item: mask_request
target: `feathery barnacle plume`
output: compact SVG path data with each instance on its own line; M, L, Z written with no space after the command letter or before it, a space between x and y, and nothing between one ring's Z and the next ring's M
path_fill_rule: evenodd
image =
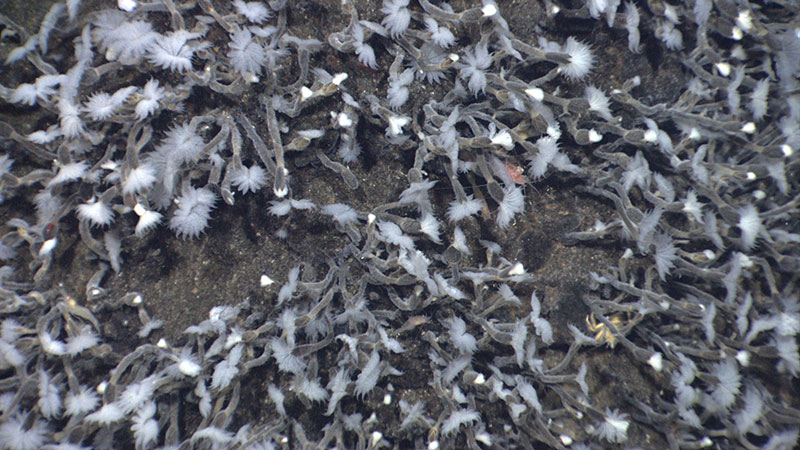
M794 1L623 2L612 0L522 2L405 0L285 1L156 0L152 2L53 0L47 10L11 6L0 12L0 208L0 449L69 448L510 448L523 447L794 448L798 439L800 401L792 389L800 372L797 336L800 331L800 175L798 8Z

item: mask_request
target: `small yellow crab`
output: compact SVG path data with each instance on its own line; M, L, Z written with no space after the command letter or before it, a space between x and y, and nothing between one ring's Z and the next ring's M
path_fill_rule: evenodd
M623 314L624 313L618 313L608 317L608 321L613 325L615 331L613 331L603 323L597 321L593 313L590 313L585 319L588 329L595 334L594 339L608 345L609 347L614 348L618 339L614 334L628 322L630 321L630 314L627 314L627 320Z

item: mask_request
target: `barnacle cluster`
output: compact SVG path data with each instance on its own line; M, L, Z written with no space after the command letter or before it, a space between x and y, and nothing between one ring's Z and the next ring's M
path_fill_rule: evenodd
M50 0L40 10L10 0L0 14L0 449L163 448L603 448L614 445L650 448L794 448L800 431L800 353L800 13L793 0L540 0L528 2L465 0L222 1L218 0Z

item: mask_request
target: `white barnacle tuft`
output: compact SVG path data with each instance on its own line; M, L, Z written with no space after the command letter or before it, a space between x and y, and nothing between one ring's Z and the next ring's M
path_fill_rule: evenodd
M35 105L37 101L36 89L34 85L27 83L23 83L18 86L11 94L8 100L11 103L19 103L30 106Z
M409 91L408 87L414 80L414 69L407 69L396 76L389 79L389 87L387 91L388 95L388 102L390 107L395 110L401 107L407 100L409 96Z
M130 170L124 175L122 185L122 192L126 195L140 193L150 188L156 182L156 171L148 164L143 164Z
M197 441L206 440L213 444L210 448L229 448L231 445L234 438L232 433L223 429L214 426L210 426L196 431L191 438L192 447L199 447L194 445Z
M449 435L457 431L461 425L470 425L477 421L480 421L480 414L476 411L472 409L459 409L459 410L452 412L450 416L446 419L442 425L441 431L443 436Z
M134 212L140 217L135 228L135 233L137 236L141 236L153 229L161 222L162 214L158 212L146 209L145 207L138 203L134 208Z
M764 118L768 110L769 84L769 78L764 78L757 82L751 94L751 99L748 108L753 115L753 118L758 121Z
M649 188L652 172L650 171L648 161L643 155L641 151L637 151L633 159L629 160L626 168L627 170L623 173L621 181L626 192L630 192L630 190L634 185L639 187L644 192Z
M98 336L92 332L90 328L84 325L76 335L67 338L65 350L67 355L74 356L88 349L96 346L100 342Z
M126 21L127 15L112 10L99 13L94 22L94 35L99 44L100 49L104 51L106 58L110 61L117 61L124 65L137 65L159 35L153 29L151 24L142 20L138 20L130 22Z
M360 62L372 69L376 69L378 67L374 50L370 45L364 42L365 37L364 28L359 24L357 22L353 28L352 34L354 39L355 52Z
M386 15L381 22L388 30L393 38L403 34L407 29L410 23L411 16L410 12L407 8L410 0L384 0L381 12Z
M98 92L92 95L84 105L83 109L93 121L101 121L109 119L116 111L128 98L137 88L129 85L129 87L121 89L112 95L105 92Z
M242 0L234 0L233 4L238 13L246 17L251 23L260 24L271 17L271 12L262 2L245 2Z
M656 268L660 278L663 282L666 277L675 266L675 261L678 257L676 248L671 237L666 233L657 233L653 240L655 247L655 251L654 256L656 264Z
M58 101L57 106L59 113L59 123L63 137L70 139L76 138L84 133L84 129L83 122L79 115L80 109L77 104L76 104L67 98L63 97Z
M492 144L501 146L506 150L510 150L514 148L514 143L513 138L507 129L503 129L497 132L492 125L490 132L490 139Z
M137 337L146 338L155 330L162 327L164 324L162 320L155 319L151 319L145 322L137 333Z
M459 317L454 317L448 321L450 339L453 344L461 353L472 354L477 350L477 342L474 336L466 331L466 324L464 320Z
M510 344L514 352L517 363L521 368L523 365L525 354L525 344L527 337L527 332L528 330L524 319L520 319L514 324L514 328L511 334Z
M545 174L549 165L551 165L556 157L559 153L559 150L557 138L549 136L547 136L537 139L536 146L538 150L537 154L529 159L529 168L532 179L541 179Z
M297 288L298 279L300 271L300 266L295 266L288 272L287 281L281 288L278 294L277 301L278 305L291 298ZM294 318L289 319L289 315L294 313L291 309L286 309L282 315L282 317L288 325L284 327L288 335L288 342L292 347L294 344L294 324ZM292 330L292 332L288 334L288 330Z
M521 189L514 185L504 187L504 199L499 203L498 213L496 221L497 225L502 229L507 228L514 216L524 210L524 197Z
M288 215L291 210L291 203L289 199L281 201L276 201L274 200L270 202L270 206L268 209L269 212L274 215L279 217Z
M588 45L578 41L574 37L569 37L564 45L563 50L570 58L570 63L565 65L561 66L561 73L572 80L580 79L586 76L592 69L594 62L594 58L591 49Z
M674 51L681 50L683 47L682 35L679 29L670 21L660 21L655 31L655 36L662 40L667 48Z
M177 236L183 238L190 237L194 238L199 236L206 227L212 209L216 200L216 196L213 192L206 188L200 188L188 187L183 193L175 202L178 206L170 220L169 227L175 232Z
M46 130L38 130L27 135L26 138L32 142L38 144L42 145L47 144L51 142L62 135L60 128L56 125L52 125Z
M612 121L613 117L610 111L610 105L608 97L599 89L592 85L588 85L585 90L585 96L589 103L590 110L596 112L599 116L608 121Z
M263 67L266 61L266 57L264 49L258 42L254 41L251 32L245 28L233 32L229 46L228 56L234 69L244 76L247 74L260 75Z
M58 356L64 355L66 351L66 346L64 342L58 340L53 338L47 331L42 331L39 335L39 339L42 349L47 353Z
M604 12L608 9L610 5L608 0L586 0L586 6L588 10L591 17L596 19L600 17L600 14Z
M284 216L289 214L292 209L305 210L309 210L317 207L308 199L302 199L298 200L294 199L285 199L287 200L275 201L271 201L268 209L271 214L278 216Z
M155 402L149 401L144 406L137 410L135 415L132 420L131 431L133 431L136 443L136 448L147 448L149 444L155 442L158 437L159 428L157 420L153 418L157 408Z
M451 243L452 247L462 253L467 255L471 255L472 253L470 249L466 243L466 236L463 231L459 226L455 226L454 230L453 239Z
M471 359L471 354L462 354L462 355L453 359L442 372L441 376L444 383L448 385L452 383L453 381L458 375L460 373L470 365Z
M347 388L350 382L350 375L348 369L339 369L326 386L331 393L327 409L325 415L329 416L335 412L337 403L347 395Z
M291 346L284 340L277 338L273 338L270 342L270 346L279 368L281 371L296 374L296 375L302 373L305 368L306 364L303 360L293 354L293 346Z
M431 38L434 43L442 48L447 49L455 43L456 39L452 32L446 27L441 26L431 17L426 17L424 21L427 31L431 34Z
M461 70L461 74L463 78L468 80L468 87L473 95L477 95L479 92L483 92L487 83L485 70L488 69L492 62L491 56L488 51L487 44L478 44L471 50L467 50L463 58L464 66Z
M375 387L381 374L380 356L377 350L373 350L369 359L356 380L354 391L354 394L359 397L363 397Z
M536 389L526 381L524 377L520 375L516 375L515 380L517 384L516 388L521 397L528 405L541 414L542 412L542 406L539 400Z
M427 180L423 181L411 183L409 187L400 194L400 204L417 204L420 209L424 211L428 211L431 209L431 205L429 197L429 191L438 182L435 180Z
M687 213L691 215L691 217L699 223L704 223L703 214L702 207L703 209L703 204L697 199L697 195L694 190L690 190L687 194L686 197L682 211ZM716 224L716 219L713 213L709 212L706 216L711 217Z
M737 365L731 357L713 365L711 373L716 377L717 382L710 391L709 395L703 400L703 406L710 412L727 412L729 407L733 405L740 392L741 381L742 377L739 373Z
M434 243L439 244L441 243L440 234L440 223L433 214L426 212L422 214L422 218L419 221L420 227L420 231L424 234L428 236Z
M58 171L54 177L48 182L47 186L49 187L74 181L81 179L87 174L88 166L84 161L64 164L59 166Z
M90 423L94 423L103 425L107 425L119 421L125 416L125 412L115 403L110 403L105 405L97 411L86 416L85 420Z
M739 217L738 226L741 232L742 245L745 250L751 250L754 246L757 238L763 228L762 222L757 209L754 205L750 204L739 209Z
M158 109L159 103L165 96L165 89L159 86L158 80L152 79L146 83L140 94L140 99L136 105L135 112L137 119L142 120L152 114Z
M554 342L551 324L544 318L540 317L541 309L541 303L535 291L531 293L530 303L531 307L530 320L534 325L537 335L539 335L545 344L551 344Z
M123 413L128 414L134 411L147 402L151 400L155 392L155 378L151 376L130 384L129 383L118 397L115 403Z
M576 380L584 396L588 397L589 393L589 389L588 385L586 381L586 377L588 370L585 362L582 362L581 366L576 376Z
M171 32L166 35L159 35L149 50L148 59L154 65L175 72L181 73L192 69L192 59L195 49L195 47L187 41L200 37L199 33L192 33L185 30L181 30Z
M617 409L610 410L606 407L605 414L605 419L598 427L595 433L601 438L612 443L621 443L627 441L627 430L629 426L628 415L624 413L619 413Z
M457 222L465 218L475 214L480 211L483 205L482 201L478 199L474 199L471 195L467 195L466 201L462 202L455 200L451 202L447 212L447 217L450 222Z
M735 428L741 435L748 433L755 427L757 422L762 418L764 411L764 406L763 395L759 389L753 385L748 385L745 392L742 409L733 416Z
M400 400L398 403L402 412L405 416L400 426L401 431L406 429L418 421L424 419L425 408L424 402L417 400L413 405L409 405L405 400Z
M37 405L42 415L47 419L53 419L60 415L62 404L60 394L60 385L54 381L46 370L39 370L39 398Z
M411 118L407 116L399 116L391 115L388 120L389 124L386 130L388 137L395 137L402 134L402 128L407 125L411 122Z
M640 33L638 27L640 22L640 18L638 10L635 4L629 1L625 3L625 27L628 32L628 47L631 52L638 53L640 52Z
M233 379L239 372L239 370L237 366L242 356L243 346L242 344L236 344L225 359L218 363L215 367L210 388L216 390L220 390L225 388L230 384Z
M101 200L95 199L91 199L89 202L78 205L77 212L80 219L89 222L92 226L99 227L103 227L108 225L112 222L114 215L113 210Z
M401 228L393 222L387 221L381 221L376 224L379 230L378 237L381 240L389 244L395 245L409 251L413 251L415 249L414 242L412 238L404 234Z
M156 148L156 152L166 156L170 160L177 162L178 164L192 162L199 158L204 146L204 141L195 131L190 123L184 123L175 126L166 132L165 137Z
M31 419L29 411L10 415L0 426L0 440L3 444L3 449L18 450L36 450L42 448L49 433L46 423L36 418Z
M72 416L85 414L95 409L99 403L99 398L93 389L83 386L79 386L78 390L69 392L65 398L65 415Z
M323 214L328 215L341 226L346 226L350 224L355 224L358 220L358 213L353 208L348 205L339 203L332 204L326 205L319 211Z
M268 387L268 395L270 399L275 405L278 412L281 416L286 416L286 410L285 412L284 402L285 396L282 391L278 387L271 383Z
M243 167L240 169L233 172L231 182L234 185L244 194L251 192L256 192L262 188L266 183L266 172L259 164L255 164L250 167Z
M304 376L300 376L295 378L293 385L294 391L305 397L312 402L319 402L326 401L329 396L328 392L322 387L317 379L309 379Z

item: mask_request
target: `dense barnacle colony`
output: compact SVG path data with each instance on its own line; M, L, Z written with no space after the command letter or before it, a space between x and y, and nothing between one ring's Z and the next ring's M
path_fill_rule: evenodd
M407 0L234 0L49 0L43 9L8 0L0 12L0 329L0 450L154 448L444 448L796 448L800 431L800 351L800 6L794 0L543 0L539 2Z

